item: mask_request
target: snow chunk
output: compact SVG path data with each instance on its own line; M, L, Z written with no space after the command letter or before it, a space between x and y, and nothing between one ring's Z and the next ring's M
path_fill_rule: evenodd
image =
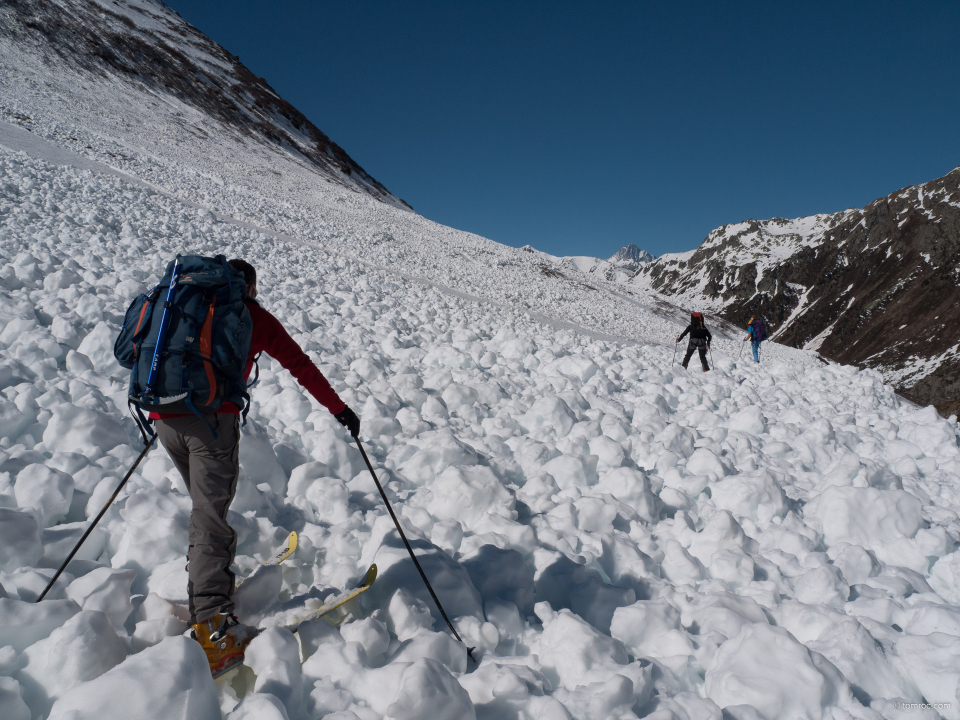
M421 720L428 717L432 720L467 720L476 718L476 712L467 692L447 670L438 661L422 658L404 670L399 691L395 700L387 709L385 720Z
M838 703L843 693L849 693L839 672L818 653L812 653L785 630L764 624L746 625L739 635L721 645L706 672L704 693L721 707L744 704L753 705L767 720L821 720L824 708Z
M760 408L755 406L751 406L744 409L733 416L728 423L728 427L732 430L737 430L752 435L760 435L764 433L766 429L766 420Z
M132 610L130 595L130 588L136 577L136 572L132 570L117 570L104 567L100 567L73 581L67 588L67 596L78 603L85 610L97 610L106 614L115 629L122 631L127 618Z
M10 677L0 676L0 716L7 720L31 720L31 711L22 699L19 684L16 680Z
M24 697L35 713L46 715L54 701L76 685L93 680L120 663L127 657L127 651L105 615L101 612L84 610L71 618L62 626L51 633L49 637L34 644L23 653L27 663L18 674L24 691Z
M786 512L786 497L781 487L767 470L754 473L726 478L710 486L712 501L717 508L726 510L738 517L747 518L766 525L775 517L783 517Z
M556 396L546 396L539 399L534 404L524 415L519 418L519 423L528 433L535 434L547 433L554 431L559 438L567 436L577 421L577 417L564 400Z
M940 557L932 566L928 580L934 591L949 603L960 604L960 551Z
M100 453L105 453L119 445L130 444L130 439L121 425L114 419L105 413L74 405L68 404L52 408L52 416L43 434L43 441L48 451L75 452L88 455L93 448Z
M70 618L80 612L80 607L72 600L45 600L40 603L32 603L0 597L0 647L10 645L18 652L49 636L55 629L61 626Z
M876 551L883 561L884 551L893 546L895 540L913 538L922 525L921 504L917 498L905 491L831 486L822 493L818 502L819 514L822 522L824 539L828 546L844 542ZM895 562L891 564L902 565L906 563Z
M118 364L113 352L117 334L117 328L100 320L91 332L86 335L77 348L77 352L87 356L92 362L94 366L104 373L110 375L127 372Z
M36 510L44 528L49 527L63 520L70 508L75 483L70 475L41 464L34 463L23 468L17 476L15 492L19 507L31 507Z
M540 643L540 657L545 674L568 690L573 690L580 686L596 682L605 682L630 662L626 650L620 641L604 635L569 610L563 609L554 614L548 603L541 602L536 605L536 611L545 624Z
M226 716L226 720L289 720L289 716L280 700L272 694L264 693L254 693L244 698L233 711Z
M40 528L33 513L23 510L0 507L0 572L11 572L20 567L34 567L43 556L44 552L40 537Z
M127 659L95 680L75 686L55 702L48 720L128 720L132 718L189 718L193 720L222 720L216 686L211 676L206 656L197 642L185 637L172 637Z

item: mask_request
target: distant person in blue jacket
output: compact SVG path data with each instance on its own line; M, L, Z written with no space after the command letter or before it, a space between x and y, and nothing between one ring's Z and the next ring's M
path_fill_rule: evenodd
M753 354L753 358L756 363L760 363L759 352L761 342L766 339L766 330L762 321L758 318L751 318L748 324L747 335L744 339L744 341L750 340Z

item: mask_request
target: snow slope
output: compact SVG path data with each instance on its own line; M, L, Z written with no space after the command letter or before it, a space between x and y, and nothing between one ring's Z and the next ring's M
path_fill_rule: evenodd
M823 364L812 354L769 343L761 367L738 360L739 337L718 331L713 373L688 372L673 363L671 341L686 313L647 294L423 219L368 183L354 184L305 159L296 147L247 136L217 113L111 63L78 63L69 46L46 47L32 31L12 36L4 26L0 41L0 718L217 718L269 720L452 718L547 720L567 718L935 718L935 709L900 708L899 703L939 703L942 717L960 717L960 553L958 426L898 398L876 372ZM125 308L176 252L227 253L258 265L263 303L289 326L347 402L362 414L365 443L449 614L480 660L474 665L440 623L358 456L338 424L269 359L263 365L241 450L242 476L230 517L240 536L236 569L247 576L295 529L302 546L284 567L257 571L238 594L244 620L271 625L353 582L375 561L381 578L339 628L316 622L294 637L276 628L258 638L243 669L215 685L184 629L186 527L190 506L184 485L162 450L153 450L43 604L34 600L140 450L137 435L125 411L126 376L112 359L112 344ZM73 19L63 27L89 37L91 16L103 7L114 47L153 37L222 79L239 70L159 2L18 2Z
M715 348L718 369L708 374L684 371L658 346L600 337L535 320L522 310L464 297L349 258L335 248L294 240L198 208L10 130L0 148L0 378L4 387L0 416L0 714L5 718L420 718L903 718L897 703L938 703L943 717L960 717L960 569L957 477L960 465L956 425L898 399L875 372L818 364L802 353L776 350L762 367L737 362L731 344ZM255 574L240 593L243 618L268 625L355 579L374 561L382 576L341 628L315 623L295 638L278 629L257 638L243 670L217 684L206 677L198 647L182 637L188 503L183 483L162 451L153 451L44 603L31 603L139 450L133 423L124 414L125 373L112 361L112 343L125 307L177 251L239 255L259 266L265 305L288 325L349 403L361 411L365 442L450 615L480 660L474 665L437 619L357 453L334 420L268 359L243 438L241 483L229 519L239 529L238 571L250 574L292 529L301 533L301 548L283 568ZM60 158L56 164L13 151L18 139L33 153Z

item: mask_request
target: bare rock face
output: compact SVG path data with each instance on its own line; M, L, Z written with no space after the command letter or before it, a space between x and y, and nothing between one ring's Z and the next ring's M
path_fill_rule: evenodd
M655 259L653 255L633 244L628 244L616 252L608 261L614 265L624 268L630 268L637 270L641 265L651 262Z
M697 251L667 255L641 267L631 282L667 296L686 295L741 327L754 315L765 318L777 342L815 350L835 361L877 369L909 399L922 404L933 404L946 416L960 409L960 171L959 167L940 179L901 190L859 209L792 220L747 221L713 230Z

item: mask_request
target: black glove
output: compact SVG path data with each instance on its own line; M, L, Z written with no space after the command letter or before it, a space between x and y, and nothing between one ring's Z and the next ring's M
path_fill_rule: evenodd
M347 407L342 411L334 415L340 424L347 428L350 433L353 437L358 437L360 428L360 420L354 411Z

